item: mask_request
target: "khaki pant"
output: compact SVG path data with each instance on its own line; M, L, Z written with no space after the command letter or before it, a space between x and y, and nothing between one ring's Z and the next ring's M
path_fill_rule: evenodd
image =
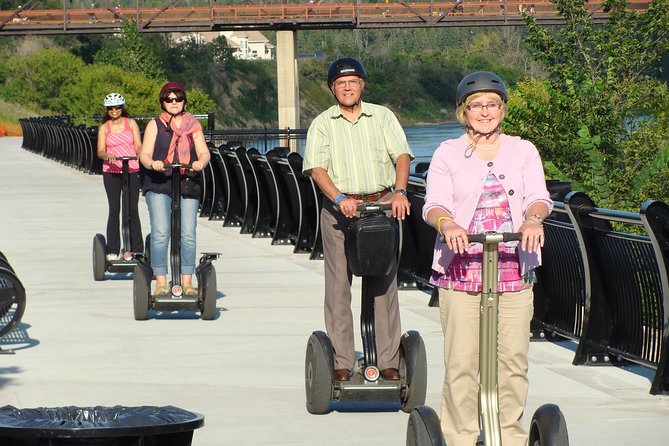
M346 217L332 207L332 203L326 199L321 214L321 228L324 256L325 294L325 322L327 333L333 345L335 358L335 369L353 369L355 354L353 317L351 309L351 287L352 277L345 254L345 231L354 220ZM377 353L377 365L380 370L391 367L399 368L399 351L401 331L397 284L397 262L395 262L388 276L371 279L375 301L375 334Z
M441 322L444 335L445 376L442 396L441 427L448 446L474 446L480 432L479 417L479 336L480 294L439 288ZM527 377L530 324L533 313L533 292L528 290L500 294L498 336L498 394L503 446L525 446L528 436L521 424L528 391L528 381Z

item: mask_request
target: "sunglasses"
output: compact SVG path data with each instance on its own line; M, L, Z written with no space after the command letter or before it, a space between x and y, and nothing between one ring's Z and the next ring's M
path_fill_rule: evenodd
M123 106L108 106L105 108L109 111L115 110L119 110L123 108Z
M174 98L168 97L163 99L163 102L168 103L179 103L184 102L185 98L183 97L178 97Z

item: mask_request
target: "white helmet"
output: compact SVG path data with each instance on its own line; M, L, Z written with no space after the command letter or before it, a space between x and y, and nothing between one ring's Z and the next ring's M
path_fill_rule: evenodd
M121 94L117 93L110 93L105 97L104 101L104 105L105 107L116 106L121 106L125 104L125 100L123 96Z

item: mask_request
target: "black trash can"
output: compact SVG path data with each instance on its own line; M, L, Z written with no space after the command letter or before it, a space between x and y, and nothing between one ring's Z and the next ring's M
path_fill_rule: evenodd
M78 445L113 446L191 446L193 430L204 426L204 419L202 415L171 406L156 407L152 406L128 407L123 406L103 407L73 407L18 409L12 406L0 407L0 446L45 446Z

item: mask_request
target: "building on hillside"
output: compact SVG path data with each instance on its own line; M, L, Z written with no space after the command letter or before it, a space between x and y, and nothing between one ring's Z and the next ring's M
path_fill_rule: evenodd
M275 45L271 44L267 38L260 31L225 31L218 33L214 32L192 33L183 34L181 33L173 33L173 37L176 42L183 42L187 40L192 40L201 44L210 42L217 37L222 36L226 39L226 43L233 51L232 55L235 59L242 60L273 60L274 56Z
M232 56L237 59L244 60L272 60L274 57L274 50L275 46L269 42L269 41L261 32L252 30L250 31L225 31L220 34L225 36L228 46L234 50Z

